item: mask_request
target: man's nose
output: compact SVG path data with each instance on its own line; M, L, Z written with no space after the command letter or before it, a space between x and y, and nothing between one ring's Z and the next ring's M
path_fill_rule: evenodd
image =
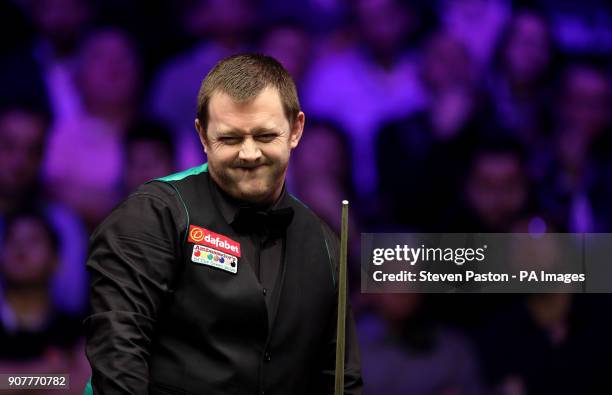
M250 137L246 137L243 142L239 154L239 159L246 161L255 161L259 159L262 154L260 149L256 142Z

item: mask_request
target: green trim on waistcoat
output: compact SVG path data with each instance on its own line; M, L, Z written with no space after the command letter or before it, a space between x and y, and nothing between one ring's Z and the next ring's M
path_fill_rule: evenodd
M204 172L208 172L208 162L203 164L195 167L179 172L163 177L156 179L156 181L168 182L181 180L187 177L192 175L196 175Z

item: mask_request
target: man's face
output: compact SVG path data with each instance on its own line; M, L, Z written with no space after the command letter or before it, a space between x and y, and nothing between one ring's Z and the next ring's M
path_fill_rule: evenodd
M139 76L139 65L138 58L127 37L119 31L109 30L98 33L86 42L82 51L80 67L78 73L78 81L80 90L86 101L98 106L117 106L130 104L138 94L140 81Z
M297 146L302 133L304 122L304 114L300 112L297 120L292 126L285 116L278 91L272 88L266 88L253 100L241 103L235 101L229 96L221 92L214 93L208 107L209 118L207 131L203 130L197 119L196 127L208 158L209 172L216 183L229 195L242 201L257 204L268 204L273 202L280 196L286 173L291 150Z
M514 30L504 54L507 66L514 79L521 81L532 81L540 76L545 70L551 59L551 46L549 40L546 23L539 17L528 13L524 13L516 18L514 25Z
M56 268L57 264L57 255L53 248L49 235L41 223L36 219L24 217L17 220L7 232L4 248L0 257L0 274L12 285L45 285Z
M482 154L476 161L470 178L467 183L467 196L470 204L482 220L491 228L500 230L509 226L526 203L527 195L527 187L524 180L519 159L511 154L498 153Z
M564 85L564 93L562 96L560 114L562 124L566 126L570 129L573 128L579 133L584 134L589 137L593 137L603 132L609 124L612 113L610 109L611 100L610 83L607 76L597 71L582 67L578 67L568 72Z
M45 123L35 115L19 111L4 114L0 120L0 195L18 198L27 190L35 184L43 155L45 130Z
M127 191L134 191L141 184L149 180L154 179L173 172L174 170L173 159L170 153L167 149L161 142L149 140L137 140L131 142L126 148L126 159L127 167L125 173L125 186Z

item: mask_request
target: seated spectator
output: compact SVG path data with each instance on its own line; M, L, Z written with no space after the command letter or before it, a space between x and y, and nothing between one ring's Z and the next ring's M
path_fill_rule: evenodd
M2 347L0 355L3 359L23 360L43 355L49 345L64 349L68 349L73 346L80 335L80 322L78 317L72 317L62 312L54 305L50 296L50 282L59 262L59 240L49 224L41 215L33 212L17 213L7 219L2 246L1 280L3 285L2 322Z
M51 281L59 263L59 240L48 221L40 214L34 211L16 212L7 219L5 233L1 241L0 272L0 281L2 285L2 295L0 305L0 371L20 374L71 374L71 386L82 388L89 374L82 339L81 317L73 316L64 312L55 305L51 296Z
M314 49L314 44L307 31L298 24L290 21L281 21L266 29L260 43L260 50L263 54L271 56L278 60L288 71L298 87L298 92L300 92L305 79L308 74Z
M538 184L541 204L550 214L559 227L574 232L608 232L612 230L612 210L609 203L612 198L612 161L609 156L612 149L612 92L610 87L611 81L605 70L593 63L580 62L572 64L565 70L556 104L556 112L555 143L551 145L551 158L544 168Z
M488 82L490 95L495 105L495 116L501 128L512 131L527 146L539 146L547 144L546 136L549 108L553 93L553 84L557 77L558 55L549 23L545 16L532 10L522 9L515 13L500 36L492 66L491 75Z
M459 333L435 322L429 314L428 306L424 304L423 295L417 294L388 293L370 295L374 302L375 309L373 314L366 314L357 322L357 329L360 339L364 393L371 394L400 395L408 394L421 395L437 394L442 395L460 394L469 395L476 395L484 393L480 380L479 368L475 354L466 338Z
M125 154L125 167L123 184L124 196L136 190L138 186L150 180L168 175L174 172L176 168L174 147L171 135L168 130L163 124L152 121L139 121L130 127L126 136L124 144Z
M359 199L372 199L375 194L377 185L374 145L376 134L383 123L406 115L423 105L423 97L417 74L415 55L407 45L416 38L415 32L422 21L413 4L396 0L359 0L351 3L355 16L352 27L355 31L354 37L347 44L326 53L314 62L311 73L304 86L303 105L306 113L312 116L333 120L341 125L347 132L352 143L353 156L356 160L352 173Z
M45 151L45 145L50 118L49 114L45 110L27 105L16 105L0 108L0 213L5 214L17 208L24 203L22 199L35 197L40 191L38 181L40 165Z
M1 19L2 39L0 45L0 51L8 49L0 55L3 59L0 63L0 102L38 101L48 106L55 120L76 116L81 110L81 102L75 83L75 71L79 46L85 30L93 15L92 0L34 0L25 2L2 2ZM6 49L5 41L10 46Z
M72 312L83 312L87 299L86 274L84 262L86 245L85 231L79 218L67 207L48 198L39 181L42 160L46 150L47 132L50 121L49 113L34 106L17 104L0 109L0 236L2 232L4 217L23 206L35 207L49 217L61 240L60 263L53 281L53 293L55 302L63 308Z
M111 210L118 201L123 167L122 145L125 132L137 113L140 83L139 78L139 60L131 41L123 32L113 29L103 29L93 33L83 45L77 76L84 105L84 113L76 118L57 124L50 138L49 149L45 164L46 180L51 191L56 197L79 213L91 230Z
M463 42L472 57L476 62L478 70L482 70L489 65L499 36L512 11L512 5L510 0L443 0L437 3L442 24L446 30Z
M349 199L350 205L348 259L350 282L354 284L359 284L360 268L359 264L360 246L361 212L359 202L353 200L355 192L351 176L352 159L350 143L346 134L338 125L330 121L318 120L312 120L307 123L298 148L292 156L289 176L290 190L297 196L329 225L339 235L341 230L341 202Z
M609 378L609 372L612 365L612 344L609 334L612 330L610 317L606 312L611 309L610 300L598 295L556 294L531 294L505 309L498 309L495 318L480 331L479 340L487 380L493 393L508 394L601 394L612 392L612 383Z
M329 121L313 120L307 124L306 129L300 141L300 147L293 155L290 170L290 183L295 194L337 231L340 231L341 214L340 205L342 200L352 200L355 193L350 172L352 160L350 143L346 134L337 124Z
M422 230L432 230L453 203L471 153L478 141L486 107L477 90L473 64L463 44L447 33L437 32L426 41L420 75L428 100L425 108L405 118L386 124L379 133L376 144L376 153L379 178L379 193L384 223Z
M178 159L178 166L182 169L202 164L204 156L200 142L194 129L194 121L196 114L196 99L200 85L206 74L217 62L227 56L252 49L252 33L256 20L256 2L252 0L197 0L187 2L182 12L182 24L196 42L193 48L176 56L160 69L152 82L152 86L148 100L151 115L165 122L171 129L175 143L181 155Z
M493 139L483 142L476 149L472 157L462 189L460 190L461 198L455 207L450 210L440 227L446 231L461 232L488 232L497 233L510 232L514 224L534 209L534 203L531 194L530 181L525 169L525 157L523 147L515 141L507 139Z
M81 98L77 89L75 76L78 59L79 49L86 30L93 16L94 7L91 0L36 0L27 3L36 34L31 51L40 66L49 97L53 115L55 120L70 118L78 115L82 110Z

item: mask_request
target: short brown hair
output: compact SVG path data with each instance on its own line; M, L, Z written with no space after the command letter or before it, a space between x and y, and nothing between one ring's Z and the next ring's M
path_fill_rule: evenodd
M267 87L272 87L278 90L285 115L291 125L295 122L300 111L300 106L294 81L284 67L275 59L269 56L257 54L241 54L228 57L218 62L204 79L201 85L198 96L197 115L202 127L206 132L208 120L208 106L213 94L218 91L225 93L238 102L245 102L253 99Z

